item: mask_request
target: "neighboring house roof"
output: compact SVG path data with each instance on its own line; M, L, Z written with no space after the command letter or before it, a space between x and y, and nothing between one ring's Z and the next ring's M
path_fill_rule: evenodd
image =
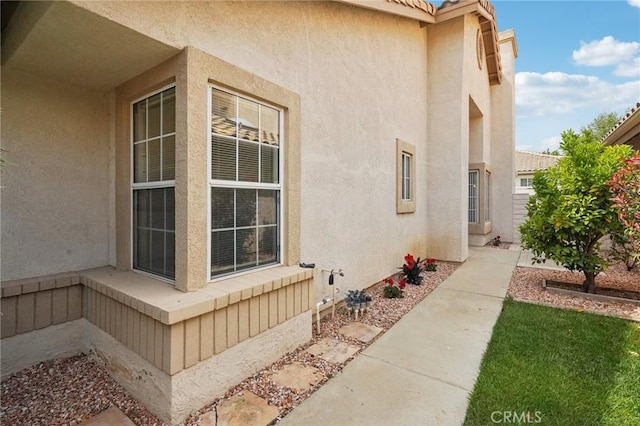
M532 172L538 170L544 170L551 166L555 165L559 161L560 156L537 153L522 151L516 151L516 173Z
M632 146L636 149L640 149L640 101L634 107L630 109L620 121L606 134L602 140L602 142L606 145L627 144Z

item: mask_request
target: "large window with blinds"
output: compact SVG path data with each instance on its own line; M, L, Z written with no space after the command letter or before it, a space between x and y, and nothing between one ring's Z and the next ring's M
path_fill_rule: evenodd
M132 211L133 244L132 257L134 269L170 279L175 277L175 151L175 87L170 87L132 103L132 132Z
M209 181L210 191L210 275L212 279L243 271L281 263L281 191L282 111L257 100L212 86L209 91L211 104Z

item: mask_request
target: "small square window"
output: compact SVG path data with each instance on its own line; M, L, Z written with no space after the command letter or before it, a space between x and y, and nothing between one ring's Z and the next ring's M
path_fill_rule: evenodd
M415 212L415 147L399 139L396 140L397 174L397 213L411 213Z

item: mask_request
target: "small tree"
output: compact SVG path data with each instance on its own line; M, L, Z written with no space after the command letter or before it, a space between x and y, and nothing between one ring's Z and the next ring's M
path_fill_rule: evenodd
M533 184L535 194L531 196L527 205L529 218L520 227L523 247L532 251L535 262L540 263L546 259L550 259L573 271L581 271L585 276L583 291L595 293L595 278L607 265L606 260L599 254L599 241L605 235L619 231L621 225L613 206L607 182L616 171L624 165L624 158L631 156L631 148L627 146L605 147L597 141L591 131L584 129L579 135L571 130L563 132L560 147L564 154L556 165L535 174Z
M636 153L636 155L626 161L625 166L614 173L608 184L613 195L613 202L617 212L618 218L624 227L624 235L617 237L624 243L623 247L627 249L627 256L626 263L629 270L640 262L640 153Z
M589 130L592 132L594 137L596 141L601 141L606 134L616 125L621 118L614 111L609 113L602 113L597 116L586 126L581 128L582 132Z

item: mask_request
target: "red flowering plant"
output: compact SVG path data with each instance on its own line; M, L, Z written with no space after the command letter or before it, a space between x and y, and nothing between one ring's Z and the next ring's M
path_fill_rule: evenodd
M405 262L401 268L407 283L415 285L420 285L423 279L420 275L423 265L419 257L416 260L411 254L407 254L404 258Z
M424 265L425 271L436 271L437 269L436 259L430 258L429 258L424 261Z
M640 261L640 153L636 153L633 157L625 160L625 166L618 170L611 178L608 183L611 192L613 196L612 201L618 215L618 219L624 228L624 234L618 236L622 243L627 246L626 261L628 269L630 260L633 265ZM617 240L614 238L614 246Z
M406 286L406 280L404 279L399 280L396 286L395 282L391 276L382 281L386 284L384 288L384 294L386 298L400 298L404 297L403 290Z

